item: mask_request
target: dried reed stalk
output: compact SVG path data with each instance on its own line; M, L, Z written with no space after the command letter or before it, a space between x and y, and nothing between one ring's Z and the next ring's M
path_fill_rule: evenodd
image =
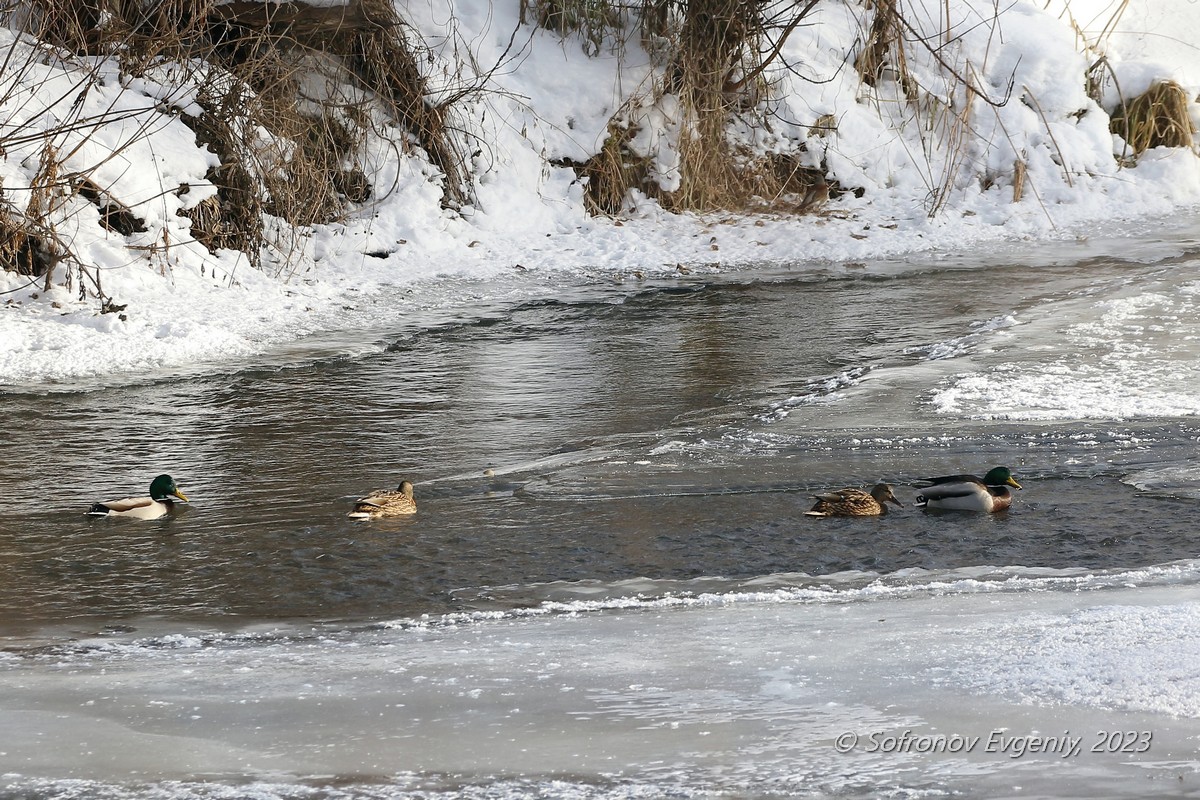
M1173 81L1156 82L1143 94L1118 106L1110 121L1111 132L1122 137L1137 156L1152 147L1192 147L1194 143L1194 131L1188 108L1188 97L1183 88Z

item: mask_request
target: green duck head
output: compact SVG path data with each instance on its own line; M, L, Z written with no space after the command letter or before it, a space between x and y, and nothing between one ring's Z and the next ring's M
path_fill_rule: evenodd
M150 495L153 500L158 501L174 498L187 502L187 497L180 490L176 484L174 479L169 475L163 474L155 478L150 486Z
M986 474L983 479L983 483L988 486L1008 486L1018 489L1022 488L1010 471L1008 467L995 467Z

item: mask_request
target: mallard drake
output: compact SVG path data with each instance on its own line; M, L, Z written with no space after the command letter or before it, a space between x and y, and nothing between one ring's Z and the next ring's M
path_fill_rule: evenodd
M818 516L875 516L887 513L886 502L891 502L900 507L904 505L894 496L891 485L880 483L873 487L869 493L855 488L847 488L815 495L817 502L805 515Z
M413 483L404 479L396 490L377 490L357 500L354 508L347 516L358 519L370 519L379 517L415 514L417 509L413 495Z
M916 483L921 489L916 499L916 506L935 509L993 512L1005 510L1011 506L1012 495L1008 487L1022 489L1008 467L994 467L982 479L972 475L956 475L922 479Z
M147 520L161 517L175 509L175 501L187 502L188 498L183 493L170 475L163 474L156 477L151 483L149 497L133 497L93 504L86 514L97 516L113 516Z

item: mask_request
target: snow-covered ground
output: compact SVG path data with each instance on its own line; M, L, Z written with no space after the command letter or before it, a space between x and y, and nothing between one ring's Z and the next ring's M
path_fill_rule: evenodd
M433 277L454 276L465 300L481 293L480 281L513 281L502 292L537 291L606 273L616 278L687 268L725 270L760 262L840 263L916 252L973 249L1004 239L1072 238L1160 222L1200 204L1200 160L1189 148L1149 150L1133 168L1117 163L1125 144L1109 134L1109 116L1085 94L1085 73L1102 53L1108 61L1104 103L1145 90L1153 80L1174 79L1195 99L1200 87L1200 5L1184 0L1134 0L1112 27L1113 4L1094 0L1042 4L1018 0L994 18L993 4L970 0L906 3L905 17L940 46L909 48L907 65L921 85L957 110L918 119L894 83L865 88L848 61L871 18L864 2L829 0L792 35L769 76L776 105L772 129L740 131L755 148L778 149L801 142L826 159L829 177L864 194L845 194L816 215L728 219L669 214L643 197L631 196L626 219L589 218L576 174L551 160L585 158L599 149L610 118L624 103L644 126L636 145L654 158L662 182L671 182L671 107L646 99L655 64L636 39L589 57L579 41L517 24L517 0L480 3L415 0L398 4L434 52L430 74L460 86L464 46L482 70L498 65L484 91L459 106L457 123L487 144L473 162L475 205L454 213L440 208L437 178L419 153L400 157L381 145L376 154L377 185L394 187L345 223L318 227L299 236L302 257L258 272L235 252L210 253L190 240L187 220L176 213L209 195L203 175L215 158L170 111L189 108L192 97L168 96L166 76L120 77L114 64L46 58L6 85L0 109L7 138L0 171L8 201L27 207L46 143L38 136L16 136L78 113L84 117L122 111L123 120L64 134L54 142L66 168L87 171L146 219L148 232L124 237L101 228L95 207L78 197L64 197L63 225L75 254L122 311L102 315L90 278L79 275L44 292L40 280L0 271L0 385L60 385L253 360L316 332L385 324L421 303ZM980 93L962 116L963 93L946 74L971 75ZM1022 198L1013 203L1013 164L1019 158L1028 166ZM834 115L837 131L820 137L810 127L823 115ZM81 95L88 68L103 77ZM4 30L0 46L23 48Z

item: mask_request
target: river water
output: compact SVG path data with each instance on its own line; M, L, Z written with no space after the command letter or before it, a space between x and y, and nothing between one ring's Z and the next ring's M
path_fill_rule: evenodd
M0 796L204 798L988 796L1200 796L1200 580L1195 515L1200 505L1200 230L1175 230L1134 239L1010 246L989 252L848 265L751 266L656 277L589 275L436 282L359 304L353 329L321 335L253 364L200 365L193 372L75 386L7 387L0 483ZM990 516L914 510L912 482L925 475L982 471L1007 464L1024 485L1011 512ZM138 492L167 470L194 501L180 515L147 523L84 517L90 501ZM805 518L814 491L891 481L908 507L878 519ZM417 516L364 523L345 518L353 496L406 477L416 483Z

